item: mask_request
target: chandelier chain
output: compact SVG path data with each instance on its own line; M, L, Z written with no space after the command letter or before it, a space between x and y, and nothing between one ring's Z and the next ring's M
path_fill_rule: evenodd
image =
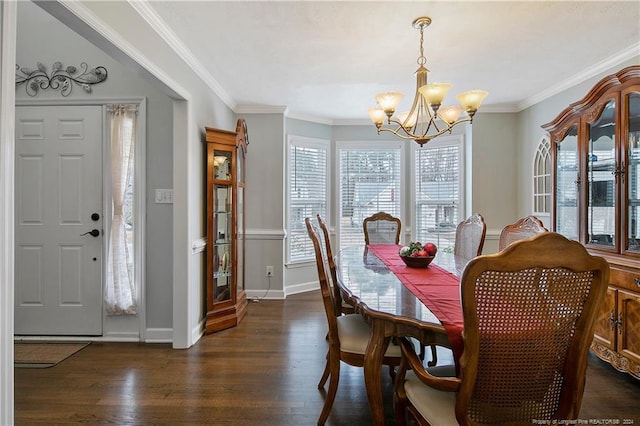
M420 55L418 59L417 60L418 65L420 66L424 66L426 62L426 58L424 55L423 41L424 39L423 32L424 34L424 27L422 24L420 27Z
M390 91L381 93L375 96L378 104L368 110L371 119L375 125L378 133L389 132L401 139L411 139L422 146L430 140L443 134L452 132L453 127L462 123L471 122L481 103L488 93L481 90L472 90L458 94L459 106L442 106L443 100L452 85L448 83L428 83L427 78L426 58L424 54L424 29L431 24L431 18L423 16L413 20L412 26L420 31L420 55L417 59L418 68L415 73L416 83L416 90L411 107L408 111L396 113L396 109L403 96L402 92Z

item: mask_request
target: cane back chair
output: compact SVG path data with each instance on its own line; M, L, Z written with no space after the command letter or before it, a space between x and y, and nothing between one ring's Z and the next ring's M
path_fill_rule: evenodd
M459 223L456 229L456 232L454 248L454 254L465 259L470 259L482 254L486 233L486 224L482 215L476 213Z
M317 214L317 220L323 234L318 234L324 239L324 243L326 258L328 264L326 265L329 269L331 278L331 285L333 289L337 312L340 312L344 314L350 314L355 312L354 306L351 305L345 301L337 283L337 274L335 262L332 250L328 228L326 224L323 220L320 214Z
M371 333L371 329L362 316L357 314L347 315L342 315L337 311L334 299L334 293L329 284L325 267L327 263L324 258L324 253L321 248L319 233L316 227L311 222L307 217L305 221L309 236L314 246L318 275L324 308L328 324L328 340L329 346L325 369L317 388L322 389L329 378L329 386L321 414L318 420L318 425L323 425L329 416L337 391L339 381L341 361L357 367L364 367L364 357ZM388 365L391 373L400 363L400 347L394 344L390 344L383 358L383 364Z
M406 413L417 419L419 424L442 425L530 425L533 419L550 423L575 420L579 414L584 389L589 347L593 337L595 321L608 284L609 266L603 258L590 255L581 244L556 233L548 232L529 239L515 242L498 254L479 256L470 261L462 275L461 291L464 326L463 338L464 348L460 363L460 377L439 378L428 373L415 353L412 344L405 340L400 341L403 354L395 385L394 399L397 423L404 426Z
M547 232L548 231L540 220L534 216L529 216L522 218L513 224L509 224L502 229L499 240L499 251L504 250L509 245L515 241L529 238L540 233Z
M374 244L399 244L400 240L401 226L401 220L385 212L378 212L370 216L365 218L363 222L363 226L365 241L365 245Z

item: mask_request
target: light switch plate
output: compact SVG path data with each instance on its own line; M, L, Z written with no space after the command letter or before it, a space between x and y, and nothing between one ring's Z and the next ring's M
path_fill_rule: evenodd
M156 189L155 196L155 200L156 204L173 204L173 189Z

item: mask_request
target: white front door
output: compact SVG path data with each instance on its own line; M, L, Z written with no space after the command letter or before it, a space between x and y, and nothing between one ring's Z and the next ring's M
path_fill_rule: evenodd
M16 107L15 214L15 335L102 335L102 273L103 239L102 184L102 109L98 106L76 106Z

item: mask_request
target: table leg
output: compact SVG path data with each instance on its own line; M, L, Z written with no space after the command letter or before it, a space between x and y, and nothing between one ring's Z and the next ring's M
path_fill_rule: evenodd
M384 355L391 339L390 337L385 337L385 326L384 321L374 319L372 322L372 331L364 359L364 375L367 395L372 415L372 425L385 425L381 378L382 374L382 364Z

